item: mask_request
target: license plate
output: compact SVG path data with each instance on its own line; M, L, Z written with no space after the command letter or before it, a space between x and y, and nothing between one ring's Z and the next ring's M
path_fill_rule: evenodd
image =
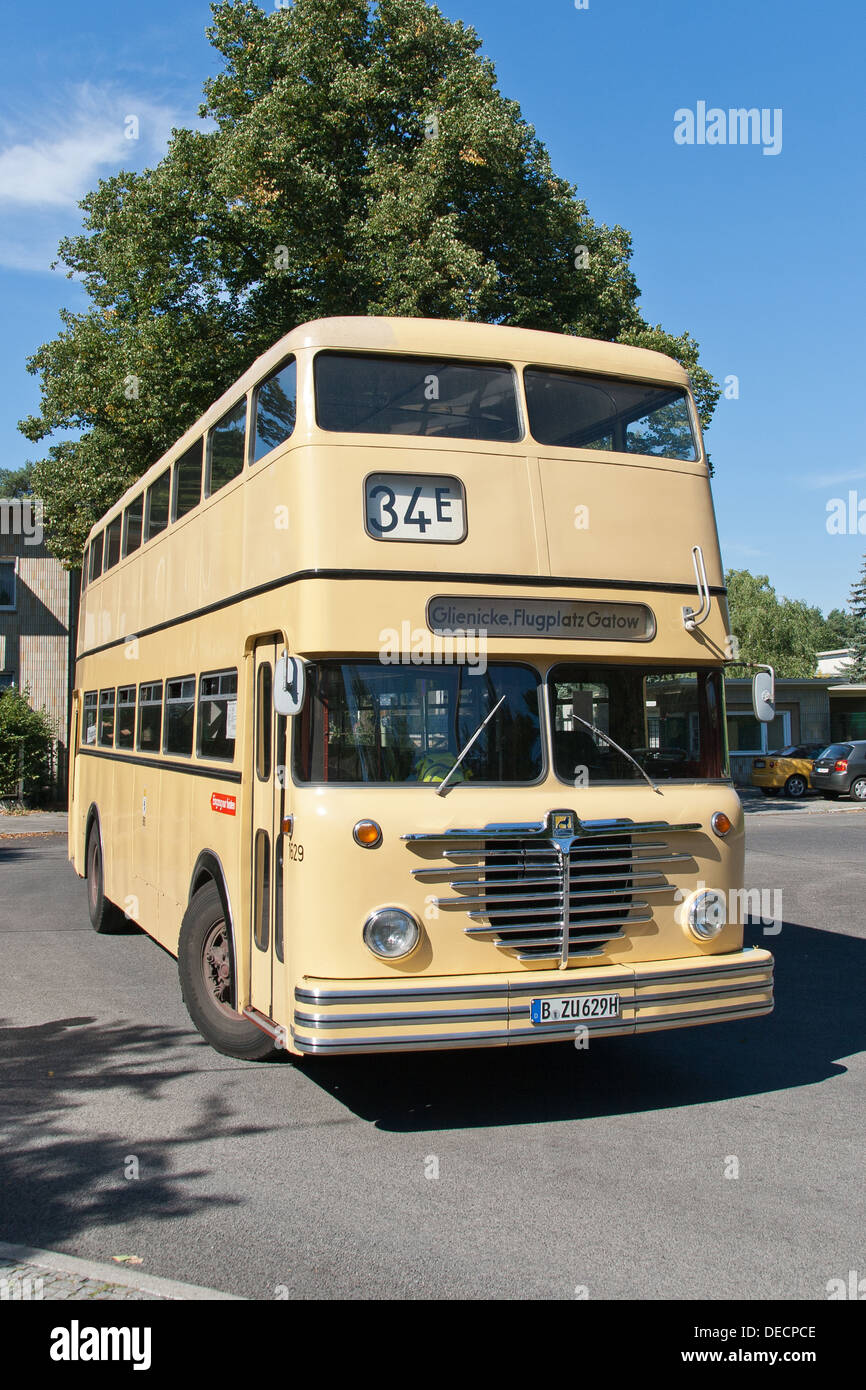
M822 773L829 772L830 768L829 764L815 763L813 770L816 772Z
M601 1019L619 1018L620 1014L620 996L616 994L603 995L596 994L584 996L574 996L563 998L532 999L530 1005L530 1017L532 1025L568 1021L580 1022Z

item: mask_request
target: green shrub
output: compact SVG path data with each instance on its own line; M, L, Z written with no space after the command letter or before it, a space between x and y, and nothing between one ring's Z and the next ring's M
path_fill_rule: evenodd
M37 795L51 780L51 769L55 732L51 721L45 710L35 711L29 705L26 692L22 693L12 688L0 690L0 797L14 797L18 794L19 780L23 777L25 795Z

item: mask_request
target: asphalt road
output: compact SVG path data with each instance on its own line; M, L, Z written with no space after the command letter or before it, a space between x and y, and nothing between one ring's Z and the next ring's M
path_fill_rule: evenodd
M768 1018L634 1038L595 1040L587 1053L567 1046L241 1065L210 1051L192 1029L181 1001L174 961L142 933L99 938L88 927L84 888L66 862L64 836L0 839L2 1146L0 1150L0 1238L103 1261L121 1253L140 1256L143 1271L257 1298L572 1298L583 1288L591 1299L825 1299L827 1280L865 1274L863 1159L866 924L866 815L786 815L752 818L746 885L783 891L784 926L776 936L749 927L747 936L777 954L777 1010Z

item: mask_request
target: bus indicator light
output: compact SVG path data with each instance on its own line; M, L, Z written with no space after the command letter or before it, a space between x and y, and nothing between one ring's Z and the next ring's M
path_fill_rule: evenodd
M211 810L233 816L236 814L236 796L228 794L213 793L211 797Z

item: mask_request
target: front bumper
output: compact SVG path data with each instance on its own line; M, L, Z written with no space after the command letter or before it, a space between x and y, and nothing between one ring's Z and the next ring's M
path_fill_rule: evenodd
M304 1054L342 1054L515 1045L574 1039L577 1025L593 1034L622 1035L755 1017L773 1011L773 957L765 949L753 947L729 954L555 971L528 972L505 976L441 977L370 982L305 979L296 987L291 1049ZM622 1015L620 1019L531 1025L531 998L619 993Z

